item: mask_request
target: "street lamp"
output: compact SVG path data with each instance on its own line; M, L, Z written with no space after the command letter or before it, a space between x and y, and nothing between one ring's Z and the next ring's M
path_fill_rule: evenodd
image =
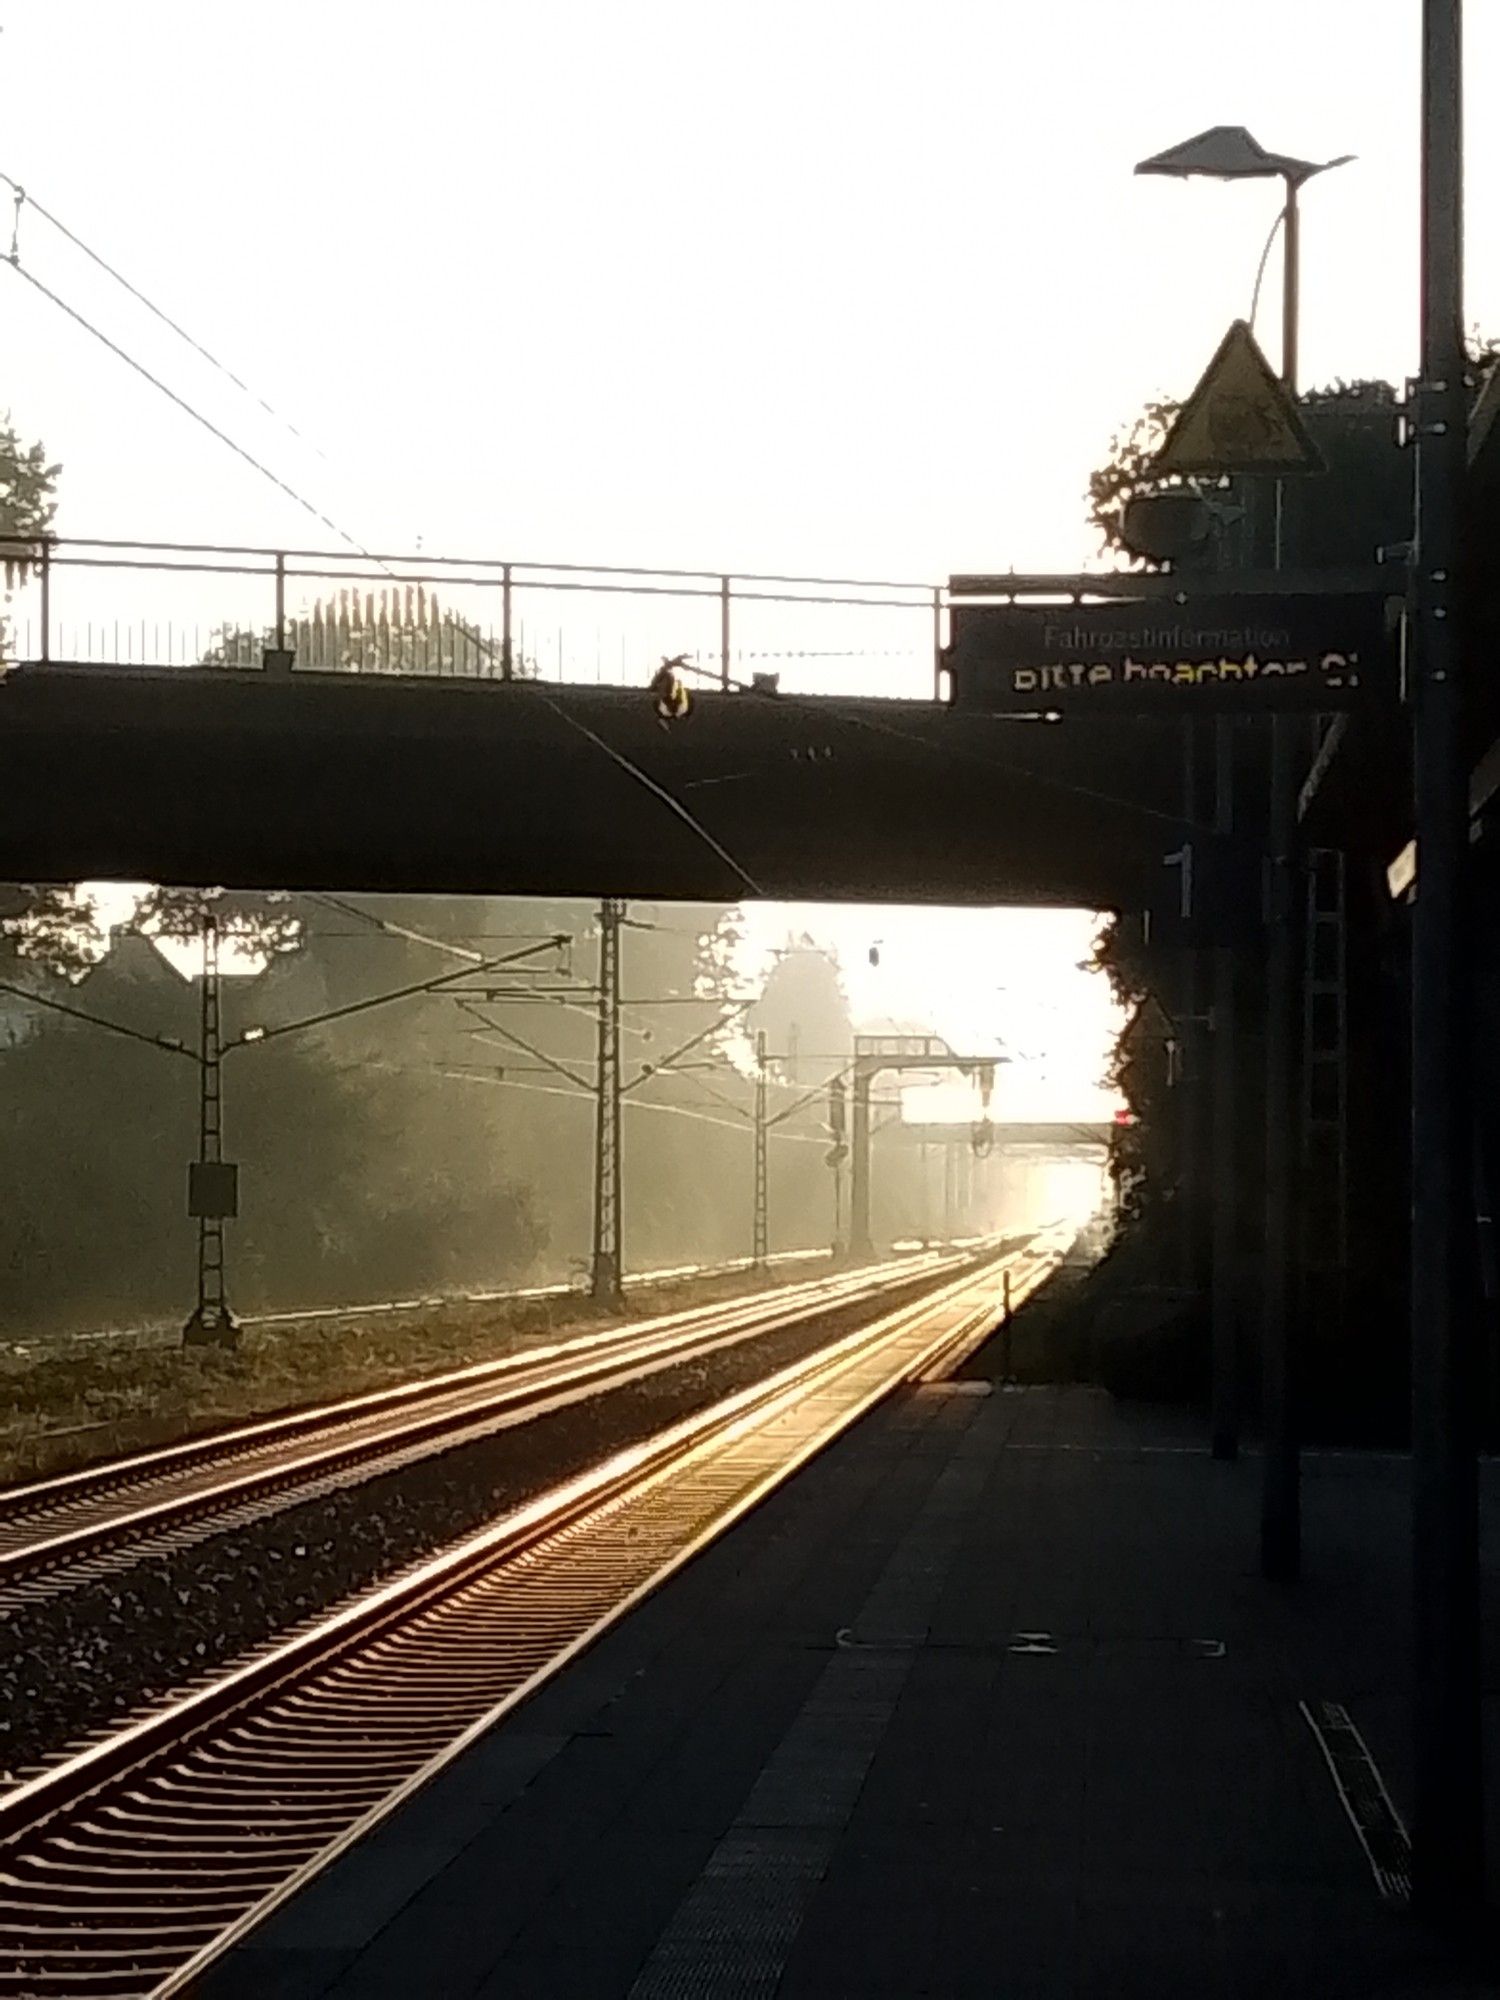
M1289 390L1295 391L1298 361L1300 188L1311 178L1350 162L1355 156L1348 154L1320 163L1267 152L1244 127L1218 126L1135 165L1136 174L1185 178L1202 177L1223 180L1282 179L1286 196L1280 219L1283 229L1283 288L1282 379Z
M1472 1416L1476 1355L1460 1238L1467 1137L1461 892L1467 840L1467 773L1460 726L1465 662L1457 628L1456 571L1461 539L1467 416L1463 330L1462 0L1423 0L1421 95L1421 372L1414 401L1417 489L1410 674L1415 778L1414 816L1421 880L1412 918L1412 1156L1411 1309L1413 1558L1415 1597L1413 1874L1415 1900L1425 1911L1467 1917L1482 1907L1484 1892L1484 1797L1481 1737L1477 1472ZM1217 127L1136 166L1139 174L1282 179L1286 188L1282 374L1296 387L1298 194L1306 180L1345 161L1314 163L1268 154L1243 128Z
M1291 1110L1296 982L1293 949L1294 852L1297 828L1291 719L1277 714L1271 724L1269 823L1270 857L1265 1032L1266 1118L1262 1405L1264 1437L1261 1567L1268 1577L1290 1581L1300 1567L1300 1470L1291 1394L1288 1314L1293 1240ZM1283 288L1282 379L1289 396L1296 392L1299 319L1300 190L1307 181L1352 159L1350 154L1320 163L1268 152L1244 127L1220 126L1136 164L1137 174L1226 180L1279 179L1283 184ZM1233 1249L1228 1214L1216 1221L1214 1264L1214 1456L1232 1458L1237 1450L1237 1420L1234 1409L1233 1303L1229 1293ZM1228 1173L1234 1085L1229 1028L1234 1001L1232 961L1222 952L1216 960L1214 1013L1221 1022L1215 1053L1216 1166ZM1233 750L1228 721L1216 728L1216 833L1227 838L1233 831ZM1281 568L1283 555L1282 484L1277 480L1272 568Z

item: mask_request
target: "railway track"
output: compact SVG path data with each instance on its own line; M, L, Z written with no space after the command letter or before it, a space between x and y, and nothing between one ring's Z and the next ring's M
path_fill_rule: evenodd
M130 1999L183 1992L216 1954L574 1656L582 1647L895 1386L953 1368L993 1327L1006 1269L1018 1304L1057 1262L1043 1247L959 1271L933 1269L933 1287L802 1360L633 1446L92 1743L0 1798L0 1996Z
M248 1329L302 1325L440 1310L462 1305L515 1304L577 1296L577 1279L530 1286L449 1292L395 1299L245 1314L239 1317L240 1327ZM95 1328L65 1334L0 1334L0 1354L39 1361L99 1348L137 1349L181 1345L181 1319L133 1326ZM743 1257L713 1264L691 1263L623 1274L621 1282L627 1294L656 1285L749 1272L752 1260ZM766 1262L774 1269L827 1258L827 1250L807 1249L771 1252Z
M709 1306L687 1308L409 1384L261 1422L0 1493L0 1612L100 1577L121 1562L167 1550L352 1480L363 1479L716 1351L970 1261L967 1256L930 1253L870 1269L807 1280Z

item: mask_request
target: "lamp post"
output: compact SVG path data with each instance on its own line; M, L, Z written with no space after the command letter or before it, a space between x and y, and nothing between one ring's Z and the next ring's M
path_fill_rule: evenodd
M1467 425L1463 320L1462 0L1423 0L1421 108L1421 371L1416 393L1417 494L1410 674L1413 716L1414 819L1420 875L1412 922L1412 1143L1411 1322L1414 1669L1412 1715L1414 1758L1413 1880L1420 1909L1463 1920L1482 1907L1484 1892L1484 1796L1481 1727L1477 1474L1473 1417L1476 1330L1465 1316L1461 1227L1466 1091L1462 887L1468 797L1461 737L1463 657L1456 592ZM1264 153L1243 129L1219 128L1138 166L1143 173L1282 178L1286 186L1282 372L1294 387L1297 350L1298 192L1321 167Z
M1463 639L1456 588L1466 461L1467 406L1463 331L1462 0L1425 0L1422 8L1421 369L1416 394L1417 499L1411 648L1417 885L1412 927L1412 1157L1411 1324L1414 1631L1414 1753L1413 1878L1417 1904L1429 1913L1468 1920L1484 1899L1484 1804L1481 1712L1477 1471L1474 1423L1478 1332L1468 1303L1464 1203L1468 1070L1463 894L1468 802L1462 725Z
M1280 219L1283 230L1282 380L1295 393L1298 361L1300 229L1299 194L1303 185L1317 175L1352 161L1354 155L1342 155L1322 163L1267 152L1244 127L1214 127L1179 145L1136 164L1136 174L1185 178L1204 177L1227 181L1250 179L1282 179L1286 195Z
M1269 1577L1290 1581L1300 1564L1299 1460L1291 1389L1288 1315L1293 1236L1291 1113L1295 1003L1293 904L1296 808L1291 718L1276 716L1271 725L1269 824L1270 846L1266 1021L1266 1177L1263 1279L1262 1393L1265 1446L1261 1533L1262 1571ZM1350 154L1320 163L1268 152L1243 127L1217 127L1137 164L1136 173L1226 180L1280 179L1285 193L1279 221L1283 232L1282 380L1291 395L1296 392L1300 295L1300 190L1312 177L1348 162ZM1216 1235L1214 1301L1214 1455L1232 1458L1235 1449L1233 1321L1228 1285L1236 1247L1227 1233ZM1216 1166L1226 1165L1225 1138L1233 1100L1232 1060L1233 960L1223 951L1217 961L1215 992L1216 1053L1215 1068ZM1231 723L1217 723L1215 831L1223 837L1233 832ZM1283 561L1282 483L1276 482L1274 568ZM1227 1190L1220 1185L1215 1196L1223 1203Z

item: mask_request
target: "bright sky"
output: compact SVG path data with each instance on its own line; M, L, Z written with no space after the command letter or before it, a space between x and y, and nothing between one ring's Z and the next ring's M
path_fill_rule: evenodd
M1105 979L1079 972L1092 950L1098 919L1077 910L933 910L908 906L828 906L786 903L741 906L744 941L736 968L749 987L766 978L774 951L806 933L836 953L857 1032L904 1030L938 1033L960 1056L1001 1056L992 1109L996 1118L1019 1121L1109 1119L1120 1099L1101 1085L1119 1022ZM979 1114L973 1085L957 1081L906 1093L906 1116L922 1120L971 1120Z
M1360 158L1308 191L1304 205L1304 376L1409 373L1415 328L1417 0L1262 0L1251 10L1187 0L1059 0L1053 5L863 0L426 0L261 0L254 7L154 0L9 0L0 51L8 88L0 165L177 317L329 454L303 454L32 217L22 219L22 261L230 428L362 539L522 558L857 571L924 578L969 565L1068 566L1091 553L1078 497L1113 427L1154 391L1189 389L1231 317L1245 313L1275 189L1134 180L1133 161L1217 121L1244 122L1274 149ZM7 272L0 355L15 415L64 461L66 532L322 542L326 536ZM1500 329L1500 123L1470 118L1471 317ZM1500 9L1470 8L1471 98L1483 106L1500 80ZM1274 273L1263 302L1267 346L1277 324Z
M1093 555L1080 495L1113 430L1155 392L1186 393L1232 318L1246 313L1275 189L1135 180L1132 162L1217 122L1246 123L1267 146L1307 156L1358 155L1304 196L1304 380L1410 373L1416 336L1417 0L1266 0L1238 9L1191 0L1010 0L631 0L261 0L254 6L159 0L11 0L3 13L4 169L175 316L320 447L308 451L169 337L32 213L20 216L20 260L366 544L505 557L936 578L963 567L1073 568ZM332 539L11 273L0 270L0 372L18 424L63 462L62 532L328 546ZM1002 1032L1024 1042L1084 953L1031 915L993 920L1012 988ZM1470 320L1500 333L1500 121L1470 118ZM1469 9L1470 102L1489 103L1500 77L1500 9ZM962 1036L999 982L981 938ZM1273 357L1279 304L1274 259L1259 329ZM1098 1074L1092 1051L1073 1066L1074 1089Z

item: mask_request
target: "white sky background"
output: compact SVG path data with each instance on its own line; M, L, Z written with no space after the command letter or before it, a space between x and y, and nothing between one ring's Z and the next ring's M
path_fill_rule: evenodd
M1099 920L1079 910L932 910L907 906L827 906L785 903L741 906L744 943L735 967L749 989L759 985L771 968L774 953L807 933L836 952L857 1032L908 1031L939 1033L959 1056L1003 1057L990 1112L999 1121L1110 1119L1120 1099L1101 1085L1119 1023L1105 979L1078 971L1091 953ZM974 1085L959 1080L904 1092L906 1116L913 1119L973 1121L980 1113ZM870 965L870 948L878 950L879 965Z
M1189 0L1060 0L1050 5L753 0L525 0L264 0L252 7L179 0L13 0L0 14L6 113L0 163L186 323L330 454L305 458L29 217L21 246L30 267L171 376L364 540L525 557L926 576L976 565L1069 566L1092 553L1078 498L1112 428L1154 391L1189 389L1231 317L1246 311L1276 189L1136 180L1133 160L1217 121L1247 122L1273 148L1359 157L1304 198L1304 378L1410 372L1416 333L1417 0L1263 0L1252 11ZM323 534L9 275L0 335L7 399L65 463L65 532L270 540ZM1470 316L1500 329L1499 126L1477 114L1500 80L1500 9L1470 8ZM1268 348L1277 322L1274 268L1262 303Z
M924 0L525 0L259 0L12 0L0 13L5 112L0 164L177 317L322 448L307 452L168 337L38 220L22 215L22 261L367 544L503 557L938 578L963 567L1073 568L1095 556L1080 497L1112 431L1154 393L1188 391L1231 318L1245 313L1276 189L1135 180L1132 162L1216 122L1246 122L1267 146L1313 157L1360 156L1304 196L1303 380L1411 373L1416 343L1417 0L1263 0L1252 10L1188 0ZM332 539L9 273L0 269L0 384L20 426L63 462L62 533L328 546ZM1500 333L1500 122L1478 115L1500 81L1500 8L1470 8L1469 319ZM1039 1015L1097 1017L1073 930L1019 915L978 920L1014 975L1001 1029L1020 1044ZM985 941L975 943L971 1031L996 984ZM1280 301L1273 258L1259 328L1273 359ZM835 925L861 1013L863 952ZM1093 1050L1074 1065L1074 1090L1098 1075Z

